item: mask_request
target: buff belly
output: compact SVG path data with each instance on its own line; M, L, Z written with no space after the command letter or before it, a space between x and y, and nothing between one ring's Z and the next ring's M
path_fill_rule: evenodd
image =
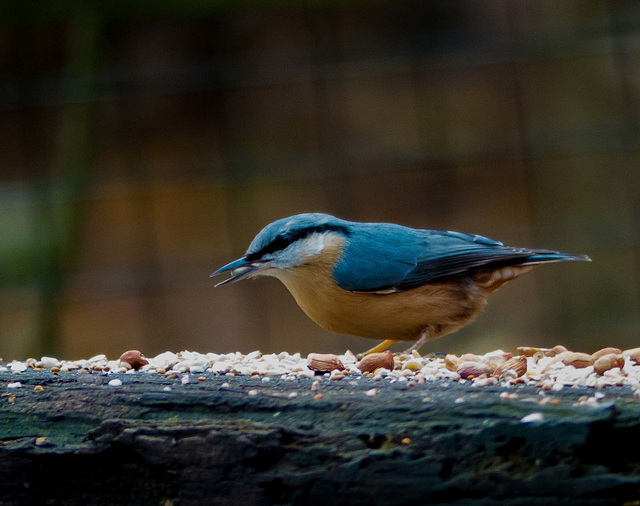
M471 322L485 307L488 295L507 283L540 264L498 268L478 271L471 277L450 278L445 281L429 283L413 289L394 293L362 293L346 291L333 282L331 274L331 261L324 264L306 265L294 270L274 273L286 286L304 312L319 325L335 333L385 340L412 341L419 339L423 332L427 331L430 339L435 339L456 331Z
M474 319L485 306L487 293L468 278L449 280L445 283L433 283L402 292L383 294L359 293L346 291L331 282L329 276L314 276L312 272L297 272L289 276L279 276L304 312L319 325L333 332L375 339L388 339L410 341L418 339L424 330L428 331L431 339L443 336L462 327Z

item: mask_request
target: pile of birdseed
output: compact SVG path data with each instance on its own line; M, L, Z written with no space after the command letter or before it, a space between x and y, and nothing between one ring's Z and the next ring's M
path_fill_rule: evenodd
M72 371L109 375L114 374L157 374L176 379L189 374L205 374L233 376L254 376L266 381L275 376L285 380L311 379L320 376L332 381L370 379L374 381L407 382L409 387L432 381L468 383L476 388L491 385L510 387L521 384L534 386L546 391L558 391L566 387L583 387L600 388L630 386L640 397L640 348L622 351L616 348L605 348L592 354L568 351L565 347L559 345L551 349L527 347L518 348L515 354L498 350L480 355L472 354L437 356L432 355L422 356L417 352L410 354L393 354L389 351L361 357L347 351L342 355L324 354L311 354L305 358L298 353L263 354L259 351L243 354L238 352L223 354L184 351L177 353L168 351L149 359L136 350L125 352L118 360L110 360L103 354L84 360L61 360L51 357L0 364L0 373L14 373L17 380L7 384L7 388L19 388L19 374L29 369L35 371L50 371L57 374ZM117 386L122 383L116 379L108 383L112 386Z

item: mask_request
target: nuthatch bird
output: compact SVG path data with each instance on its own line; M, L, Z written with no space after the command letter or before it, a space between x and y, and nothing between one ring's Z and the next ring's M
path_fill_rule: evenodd
M420 230L389 223L361 223L346 221L326 214L308 213L281 219L269 224L254 238L243 257L217 270L211 277L231 270L231 277L221 282L217 286L256 276L272 276L281 280L307 315L322 327L336 333L384 340L367 353L381 351L399 341L415 341L408 351L418 349L426 342L454 332L472 321L485 306L488 295L507 282L543 263L583 260L591 261L586 255L571 255L553 251L508 247L498 241L482 236L452 231Z

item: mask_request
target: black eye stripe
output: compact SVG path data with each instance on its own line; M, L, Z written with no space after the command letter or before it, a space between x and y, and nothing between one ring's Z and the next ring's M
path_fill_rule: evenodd
M294 230L278 236L269 243L256 252L247 253L245 257L247 261L254 261L259 259L265 255L286 249L289 245L314 233L320 233L330 231L339 232L345 235L349 235L349 231L343 226L326 224Z

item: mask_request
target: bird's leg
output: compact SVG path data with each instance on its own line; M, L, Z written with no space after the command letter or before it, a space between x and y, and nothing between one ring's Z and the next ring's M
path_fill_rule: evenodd
M403 352L404 353L409 354L413 352L415 350L419 350L429 339L429 334L428 329L425 329L422 333L420 337L413 345Z
M385 340L379 344L363 353L363 356L369 355L369 354L381 352L399 341L395 340Z

